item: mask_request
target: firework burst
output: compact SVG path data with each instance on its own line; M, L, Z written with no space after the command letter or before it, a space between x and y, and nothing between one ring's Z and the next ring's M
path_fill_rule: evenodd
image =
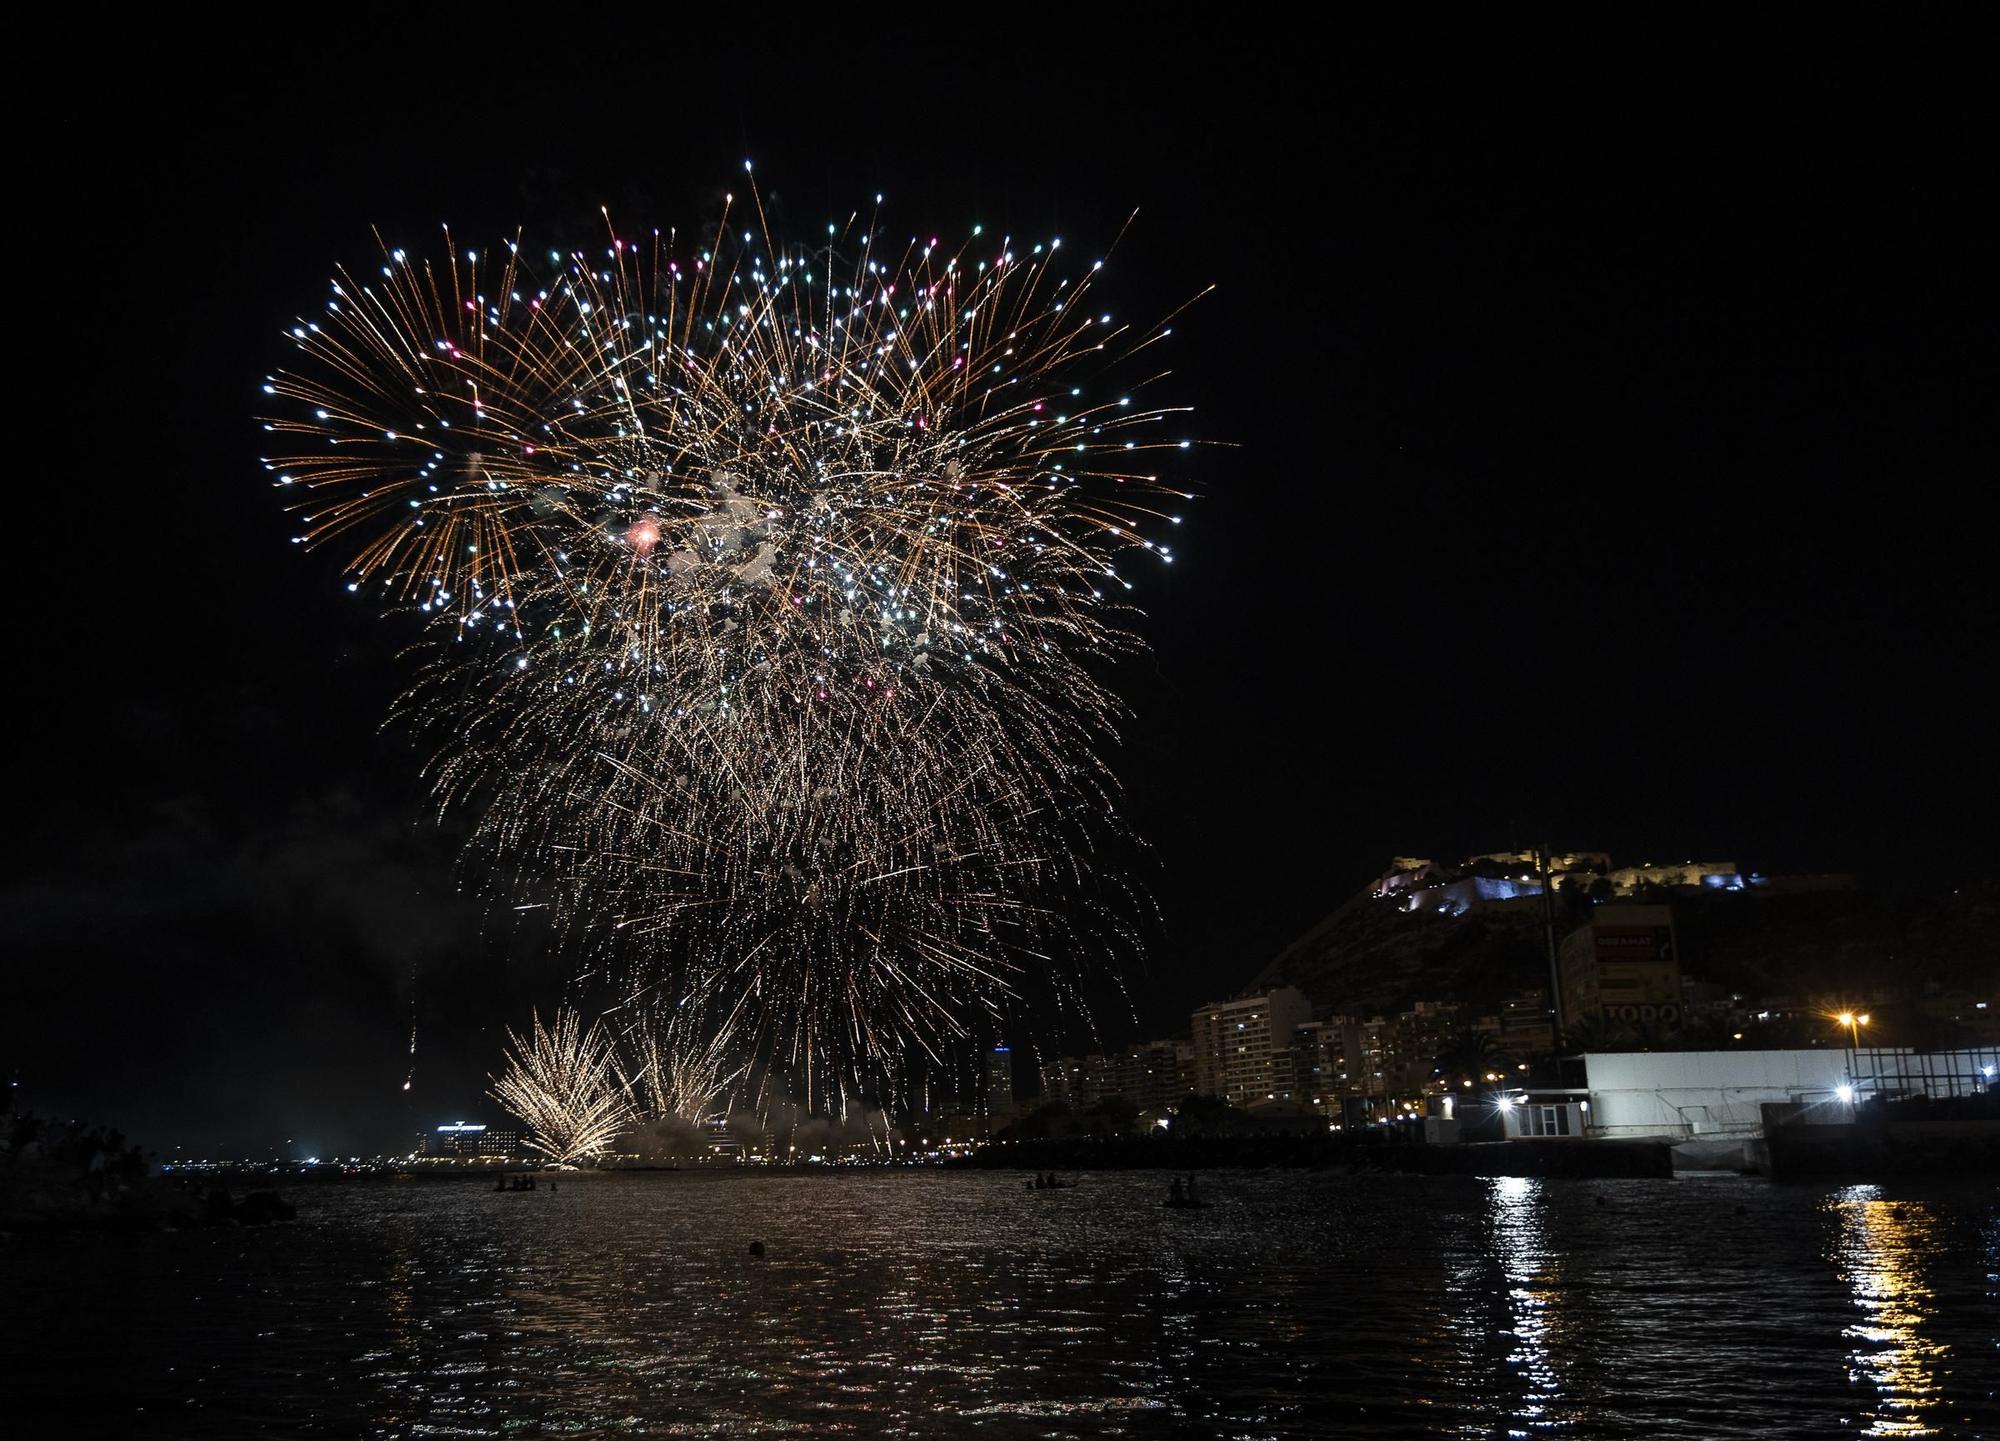
M731 1087L745 1076L745 1065L732 1055L734 1038L714 1027L694 1023L697 1013L680 1006L662 1016L648 1008L636 1008L636 1019L622 1030L627 1085L642 1118L653 1123L667 1118L698 1125L716 1115Z
M566 1008L558 1011L554 1026L545 1028L537 1013L525 1038L508 1030L509 1052L505 1072L493 1080L492 1097L530 1128L526 1145L555 1161L566 1163L598 1156L635 1119L630 1096L620 1073L613 1034L597 1021L585 1027L576 1011Z
M299 544L341 546L356 589L427 617L421 675L401 708L434 741L437 796L478 816L474 851L575 928L634 939L652 979L728 1036L746 1029L811 1073L955 1033L962 1009L1006 993L1010 969L1079 949L1074 884L1089 873L1087 832L1116 812L1100 752L1120 714L1100 662L1136 648L1122 568L1136 554L1168 563L1182 493L1160 478L1158 456L1187 447L1170 410L1142 399L1154 376L1111 382L1168 327L1131 328L1094 300L1099 262L1070 264L1060 242L888 240L878 221L853 218L810 247L773 240L755 191L700 244L610 234L601 254L548 252L545 267L518 243L421 260L387 248L376 273L341 270L323 311L291 328L301 362L270 377L274 473L300 519Z

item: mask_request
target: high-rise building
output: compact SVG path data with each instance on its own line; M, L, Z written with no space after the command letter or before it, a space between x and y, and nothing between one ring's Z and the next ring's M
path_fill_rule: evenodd
M1292 1079L1295 1101L1336 1119L1341 1115L1340 1099L1352 1089L1348 1067L1347 1033L1350 1025L1346 1017L1334 1016L1323 1020L1307 1022L1294 1028L1292 1049L1295 1058Z
M1043 1062L1039 1068L1039 1104L1043 1106L1058 1105L1072 1105L1081 1080L1081 1062L1079 1058L1066 1056Z
M1113 1096L1125 1097L1141 1112L1165 1112L1193 1089L1193 1048L1190 1043L1170 1040L1137 1043L1114 1055L1092 1054L1080 1057L1068 1056L1044 1064L1040 1071L1043 1103L1061 1103L1083 1112Z
M1112 1058L1110 1082L1112 1093L1125 1096L1142 1112L1161 1112L1167 1110L1193 1089L1193 1046L1184 1042L1161 1040L1135 1044Z
M1114 1091L1113 1059L1098 1053L1080 1057L1066 1056L1044 1064L1040 1070L1042 1104L1064 1104L1075 1110L1087 1109Z
M1433 1078L1437 1057L1447 1046L1459 1021L1459 1008L1453 1003L1420 1001L1395 1017L1372 1017L1343 1027L1347 1069L1346 1094L1384 1099L1410 1099L1425 1090Z
M1013 1074L1013 1059L1009 1048L1003 1044L994 1046L984 1057L983 1090L983 1112L995 1126L1011 1121L1016 1113Z
M1558 951L1565 1027L1589 1023L1614 1026L1657 1026L1667 1030L1679 1029L1683 1011L1683 988L1672 908L1668 906L1602 905L1596 909L1590 922L1567 935Z
M1206 1005L1195 1011L1191 1018L1196 1092L1220 1097L1242 1109L1269 1104L1295 1089L1290 1048L1296 1028L1312 1020L1310 1004L1297 988L1283 987L1264 994Z
M1425 1090L1433 1080L1439 1055L1450 1045L1458 1024L1459 1007L1455 1003L1419 1001L1397 1017L1396 1065L1389 1069L1393 1095L1405 1100Z
M1395 1026L1393 1021L1377 1016L1360 1021L1346 1028L1344 1037L1347 1053L1347 1065L1351 1092L1358 1095L1384 1097L1391 1087L1390 1070L1397 1064Z

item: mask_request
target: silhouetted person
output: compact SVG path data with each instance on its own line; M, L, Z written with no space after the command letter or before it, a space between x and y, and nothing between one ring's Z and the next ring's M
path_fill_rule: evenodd
M1177 1174L1171 1181L1168 1202L1175 1205L1182 1204L1185 1198L1181 1179Z

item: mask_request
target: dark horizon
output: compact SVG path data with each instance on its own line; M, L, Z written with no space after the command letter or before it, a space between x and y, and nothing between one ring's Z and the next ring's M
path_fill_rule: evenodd
M1894 100L1759 54L1670 76L1443 76L1379 94L1335 84L1273 42L1146 59L1144 106L1057 66L1004 74L1004 106L968 108L951 76L920 75L881 95L845 93L829 133L820 71L807 54L772 59L754 83L682 75L672 124L635 94L589 116L462 134L464 95L384 63L364 40L315 55L343 103L298 104L296 72L117 61L96 118L120 132L115 150L78 133L40 142L29 168L72 261L28 272L37 341L55 340L54 381L32 393L38 465L90 498L40 522L24 682L36 744L22 755L25 832L5 904L15 969L0 1053L30 1107L116 1121L149 1147L250 1151L283 1137L345 1155L461 1113L498 1119L480 1094L504 1027L561 998L571 966L461 892L407 739L383 730L405 632L345 594L332 556L301 552L258 464L257 384L333 268L392 244L580 233L604 206L636 223L696 224L752 156L768 199L800 229L886 194L888 224L1060 235L1103 252L1137 210L1105 273L1123 308L1158 315L1216 284L1174 327L1163 394L1196 405L1197 484L1173 565L1138 577L1151 656L1119 677L1134 714L1116 762L1163 914L1147 971L1100 1018L1108 1041L1179 1032L1192 1006L1232 990L1400 853L1448 858L1542 841L1637 860L1726 858L1762 872L1849 871L1900 884L1992 866L1994 571L1978 498L1995 468L1991 169L1971 91L1950 75Z

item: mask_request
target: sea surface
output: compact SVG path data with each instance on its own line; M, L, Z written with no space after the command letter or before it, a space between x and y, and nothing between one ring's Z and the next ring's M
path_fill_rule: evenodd
M433 1437L793 1436L1148 1437L2000 1437L2000 1197L1992 1186L1779 1186L1737 1177L1641 1181L1428 1178L1271 1171L1204 1176L1205 1211L1164 1210L1159 1173L1083 1174L1076 1190L1035 1193L1014 1172L858 1171L815 1173L667 1173L564 1177L559 1191L496 1195L480 1180L297 1186L291 1225L153 1235L0 1239L2 1425L13 1435Z

